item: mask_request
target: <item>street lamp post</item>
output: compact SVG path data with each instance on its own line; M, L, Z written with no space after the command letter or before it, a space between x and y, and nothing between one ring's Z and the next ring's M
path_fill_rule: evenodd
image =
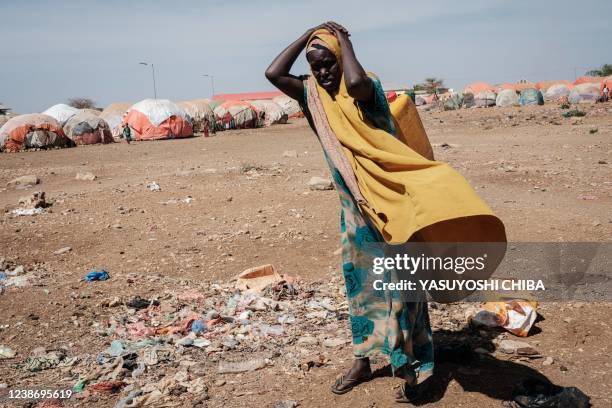
M212 93L211 97L215 95L214 82L214 76L210 74L204 74L201 76L205 77L209 77L211 80L211 85Z
M152 63L149 65L151 66L152 70L153 87L154 91L154 99L157 99L156 86L155 75L154 64ZM146 66L148 66L149 64L145 62L140 62L139 64Z

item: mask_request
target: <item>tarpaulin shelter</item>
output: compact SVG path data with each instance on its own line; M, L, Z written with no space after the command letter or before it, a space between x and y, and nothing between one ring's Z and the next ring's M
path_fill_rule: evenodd
M495 106L496 100L496 96L495 92L491 91L483 91L474 95L474 102L476 106L480 107L484 107Z
M31 148L40 148L67 147L72 145L71 141L64 134L62 127L56 119L48 115L40 114L26 114L13 117L0 128L0 150L10 152L14 152Z
M56 104L45 110L42 114L50 116L57 120L62 127L67 121L67 120L79 111L78 109L68 105L64 104Z
M244 101L225 101L214 109L214 113L216 118L217 129L221 130L251 128L256 128L259 124L259 116L255 107L249 103Z
M280 105L283 110L288 116L290 118L303 117L303 114L299 105L297 101L285 95L281 95L273 98L273 101L279 105Z
M603 81L604 77L592 76L581 76L574 81L574 85L577 85L587 83L592 83L599 84Z
M517 93L514 89L502 89L497 95L495 103L498 106L502 107L515 106L519 106L519 97Z
M78 112L67 121L63 128L65 135L77 145L103 143L103 144L115 142L108 124L102 118L84 110Z
M427 104L427 100L426 96L422 95L416 95L415 100L415 105L418 106L422 106Z
M447 110L455 110L460 108L463 104L463 100L464 98L462 93L456 93L452 95L445 101L444 105L444 109Z
M554 85L562 84L567 86L570 90L572 86L572 85L570 81L564 80L546 80L544 81L540 81L535 84L535 88L538 89L543 92L548 89Z
M122 128L123 130L122 122L124 117L129 109L133 105L130 103L120 103L113 103L109 105L104 109L100 115L100 117L106 121L109 127L114 138L120 138L122 134Z
M475 106L475 101L474 94L470 93L464 93L463 96L463 107L466 108L471 108Z
M192 120L194 132L202 132L207 136L214 131L215 118L214 113L209 104L208 100L204 99L198 99L194 100L178 102L177 105L184 110Z
M531 105L544 105L544 99L542 93L538 90L534 88L528 88L520 91L519 101L520 105L524 106Z
M132 138L136 140L151 140L168 139L188 137L193 135L193 127L186 112L172 101L165 99L146 99L133 105L128 111L122 122L122 126L129 125L132 131Z
M256 109L264 114L263 121L263 126L269 126L273 124L281 124L286 123L288 119L288 115L283 110L280 105L271 100L256 100L250 102Z
M474 95L475 95L481 92L489 91L494 92L494 89L495 90L493 86L485 82L477 82L470 84L464 88L463 93L470 93Z
M558 100L561 98L568 97L573 87L574 86L570 84L559 83L549 86L544 92L544 98L548 100Z
M599 99L600 95L600 83L582 83L574 86L569 95L569 103L584 103L595 102Z

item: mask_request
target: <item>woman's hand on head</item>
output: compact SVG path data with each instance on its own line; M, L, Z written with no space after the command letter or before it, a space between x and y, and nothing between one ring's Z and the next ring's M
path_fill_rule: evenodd
M343 40L347 39L351 35L350 34L347 29L343 26L335 22L331 21L330 21L323 24L325 28L338 38L338 40Z

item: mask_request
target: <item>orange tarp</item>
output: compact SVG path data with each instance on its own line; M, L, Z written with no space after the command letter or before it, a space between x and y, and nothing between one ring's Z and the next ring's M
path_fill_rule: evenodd
M574 85L576 85L584 83L597 83L597 84L601 83L604 79L604 77L584 76L578 78L574 81Z
M566 85L571 89L573 85L570 81L564 80L546 80L544 81L539 81L535 84L535 88L540 90L542 91L547 89L554 85L558 84L562 84Z
M492 91L494 92L495 90L493 86L485 82L475 82L465 87L463 92L466 93L471 93L475 95L475 94L486 91Z
M46 115L38 114L29 114L16 117L6 123L2 128L4 134L0 135L0 140L4 139L2 149L7 152L17 152L22 148L26 135L34 130L46 130L54 133L59 137L66 138L62 128L55 119Z
M123 126L127 123L134 132L133 139L138 140L155 140L171 138L179 138L188 137L193 135L192 125L187 121L180 117L172 116L167 119L158 126L154 126L149 120L147 116L135 109L131 109L123 120Z

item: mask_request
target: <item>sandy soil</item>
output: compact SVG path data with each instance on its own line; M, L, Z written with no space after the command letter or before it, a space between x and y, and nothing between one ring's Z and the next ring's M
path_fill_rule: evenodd
M0 360L0 381L10 388L33 386L73 387L76 377L67 370L53 369L32 374L18 366L36 347L65 347L70 355L95 356L109 345L110 338L97 335L91 324L117 312L103 304L112 298L151 297L189 287L207 287L213 282L225 283L245 268L270 262L282 273L300 276L306 283L327 282L339 276L339 209L336 191L310 191L306 184L312 176L330 177L318 143L303 119L270 128L226 132L207 138L82 147L71 149L0 155L0 187L19 175L35 174L42 182L29 191L1 188L0 205L7 211L0 219L0 255L35 275L32 286L8 289L0 295L0 343L17 351L15 359ZM504 221L510 241L609 241L612 237L612 104L583 107L589 113L583 118L563 118L557 106L420 112L439 160L446 161L463 174ZM433 407L498 407L508 398L516 381L535 370L559 385L580 387L598 408L612 405L610 304L542 304L538 330L526 340L555 363L543 366L542 359L512 360L500 355L473 363L471 372L454 363L440 363L437 374L442 394L428 402ZM272 367L242 374L219 374L205 369L206 400L187 395L167 399L169 406L254 406L272 406L278 400L295 400L305 407L392 407L392 390L399 382L385 374L341 397L330 393L329 384L350 365L350 344L333 348L320 347L310 352L323 355L328 363L305 372L288 366L280 357ZM52 206L42 215L17 217L11 214L21 196L43 190ZM472 336L462 320L451 330L444 330L447 312L433 311L436 341L451 338L463 343ZM88 395L65 402L65 406L112 406L120 397ZM81 281L92 268L109 270L112 279L90 285ZM95 181L75 180L76 173L88 171L96 175ZM347 320L335 321L338 332L348 337ZM153 180L162 190L154 193L145 187ZM68 245L73 250L57 256L53 252ZM202 352L196 356L204 362L211 357ZM290 150L297 151L297 158L282 154ZM497 332L495 337L510 338L508 334ZM452 312L461 316L461 305Z

